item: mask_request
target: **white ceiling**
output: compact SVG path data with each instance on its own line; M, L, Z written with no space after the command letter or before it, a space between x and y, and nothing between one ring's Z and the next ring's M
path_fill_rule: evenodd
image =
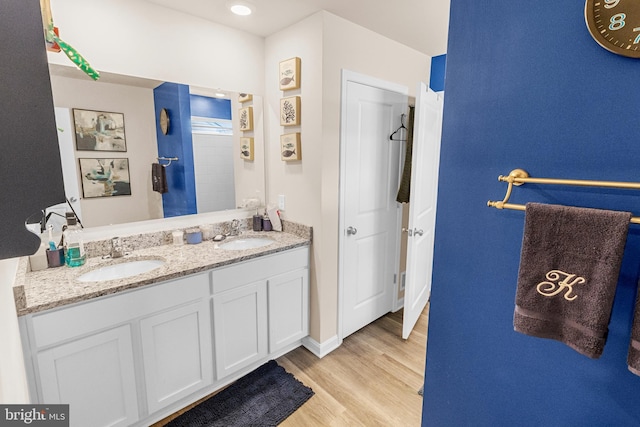
M435 56L446 53L448 30L450 0L240 0L236 3L250 4L255 11L251 16L241 17L231 14L228 9L231 0L146 0L146 1L260 36L265 37L291 25L320 10L325 10L431 56Z

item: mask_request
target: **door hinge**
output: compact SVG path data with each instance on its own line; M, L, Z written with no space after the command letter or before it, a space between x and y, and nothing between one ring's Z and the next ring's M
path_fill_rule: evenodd
M397 282L397 274L394 273L393 282L395 285Z

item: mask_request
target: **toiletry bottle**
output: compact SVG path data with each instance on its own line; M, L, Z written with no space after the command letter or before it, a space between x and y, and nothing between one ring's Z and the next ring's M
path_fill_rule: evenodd
M74 213L70 212L66 213L67 226L63 233L65 254L65 263L70 267L77 267L83 265L86 260L86 256L84 248L82 229L77 223L77 220Z
M46 252L47 246L42 239L41 235L41 243L39 248L37 252L30 256L29 255L30 271L36 271L43 270L48 268Z
M272 231L272 224L270 219L266 211L265 212L263 218L263 230L266 231Z
M253 217L253 231L262 231L263 227L263 217L256 212L256 213Z

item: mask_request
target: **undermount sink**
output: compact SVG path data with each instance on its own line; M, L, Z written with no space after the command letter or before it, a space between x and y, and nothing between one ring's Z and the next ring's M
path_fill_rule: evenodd
M78 280L82 282L94 282L121 279L145 273L165 265L163 260L151 260L134 260L98 268L88 272L78 277Z
M264 237L266 238L244 238L236 239L220 244L219 247L220 249L229 250L242 250L258 248L262 247L267 246L275 242L273 239Z

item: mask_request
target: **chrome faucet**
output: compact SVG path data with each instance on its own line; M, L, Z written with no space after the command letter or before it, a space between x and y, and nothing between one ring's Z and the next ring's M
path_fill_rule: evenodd
M229 235L234 236L238 236L240 233L240 224L238 219L233 219L231 222L230 231Z
M111 258L119 258L123 256L124 255L124 251L123 251L121 239L118 237L113 237L111 240L111 253L110 251Z

